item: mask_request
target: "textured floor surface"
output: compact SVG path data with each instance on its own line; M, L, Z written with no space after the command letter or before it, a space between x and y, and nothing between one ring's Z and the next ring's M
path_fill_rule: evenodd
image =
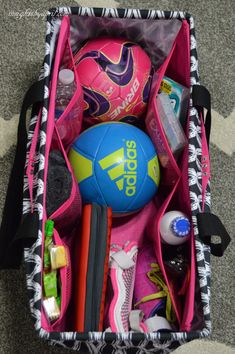
M180 9L190 12L194 17L198 44L199 66L201 82L207 86L211 92L214 121L210 146L212 178L212 211L222 219L233 240L223 259L212 258L212 313L213 329L212 342L204 341L195 341L179 349L175 353L188 353L223 354L235 353L234 349L215 342L221 342L230 346L234 344L235 331L234 260L235 251L234 240L234 202L235 198L234 179L235 166L234 155L235 109L234 105L235 89L235 63L234 59L235 47L234 25L235 19L235 1L217 0L198 1L194 2L189 0L164 0L160 1L150 0L145 1L123 0L95 1L83 0L79 3L83 5L152 8L164 10ZM9 172L13 161L17 122L21 102L25 91L37 76L44 55L45 15L47 9L59 3L43 0L36 1L18 0L2 1L0 18L1 64L0 74L1 78L0 107L0 211L3 206ZM37 338L29 313L25 285L24 269L17 271L0 271L0 350L0 354L53 353L69 352L64 350L50 347ZM73 1L61 1L59 5L78 5Z

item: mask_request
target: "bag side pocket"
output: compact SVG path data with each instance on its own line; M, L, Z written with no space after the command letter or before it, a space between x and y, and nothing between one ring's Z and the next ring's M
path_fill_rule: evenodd
M177 286L177 279L174 279L166 267L164 256L164 247L169 247L162 243L160 232L160 223L163 216L167 211L174 210L179 210L185 213L191 221L191 209L189 192L188 163L188 145L185 146L183 151L177 161L173 155L165 134L160 118L156 99L163 76L165 75L185 86L190 88L190 64L189 31L188 23L183 21L182 26L171 52L163 66L155 75L155 84L154 91L150 99L150 104L148 112L146 125L149 133L156 147L162 167L161 172L161 187L165 192L163 202L156 215L155 225L150 227L150 234L155 244L155 252L167 285L180 330L190 330L191 324L193 318L195 285L195 249L193 228L191 228L190 240L186 241L186 247L185 256L188 262L188 270L184 277L181 289ZM188 128L189 122L187 122L186 134L188 137Z
M55 126L53 150L59 150L62 154L68 170L71 176L72 180L72 186L70 195L68 199L55 211L49 216L55 223L55 225L61 236L61 237L68 236L73 230L73 229L77 224L81 216L82 206L82 201L78 185L71 166L66 154L61 140L57 129Z
M74 140L78 135L81 129L83 110L83 95L82 90L76 70L74 70L74 61L72 51L70 44L70 21L69 16L64 16L62 20L61 25L56 51L51 84L50 95L49 119L49 123L53 125L54 124L56 125L66 151ZM55 114L56 104L56 96L59 70L67 68L72 68L74 75L74 79L76 88L72 97L70 101L60 117L56 120Z
M66 327L66 312L71 298L72 288L72 276L71 267L70 252L68 247L65 242L63 242L59 235L58 231L54 228L53 240L55 245L64 246L66 251L67 266L63 267L58 270L57 277L60 277L61 287L61 302L60 315L58 319L54 322L50 323L45 314L44 309L42 309L42 318L41 322L44 329L50 332L55 331L63 332Z
M189 240L186 241L183 247L183 256L185 257L187 265L187 270L183 275L183 282L181 278L181 285L179 288L177 278L172 275L167 268L165 256L167 253L167 249L173 247L175 251L177 246L169 246L161 242L160 227L160 223L163 216L166 212L174 210L179 210L187 215L192 225L190 200L188 183L188 147L184 151L179 167L181 175L177 182L168 196L160 207L155 217L155 222L152 227L149 228L150 235L155 245L155 251L159 265L164 276L171 298L172 303L176 316L180 330L184 331L189 331L191 327L191 323L193 319L194 311L195 281L196 276L195 257L195 244L193 227L191 227Z
M155 216L155 220L153 224L148 228L147 232L152 240L154 244L156 257L162 273L164 277L166 285L168 289L174 311L178 323L179 325L181 321L182 311L181 305L177 296L174 288L171 283L166 271L163 258L163 253L160 232L160 223L161 219L165 213L170 202L173 196L177 189L178 181L174 186L170 193L161 206L158 210L157 214Z
M59 67L64 69L69 68L74 71L74 77L76 88L74 93L72 97L67 106L61 115L56 121L56 126L61 139L66 150L70 147L71 144L79 134L81 129L83 113L83 93L82 89L75 66L71 46L68 38L65 50L69 54L64 56L69 60ZM57 84L58 82L58 75L57 77Z

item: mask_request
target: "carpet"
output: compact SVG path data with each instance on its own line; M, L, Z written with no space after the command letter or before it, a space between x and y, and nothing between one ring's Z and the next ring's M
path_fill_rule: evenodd
M206 85L212 95L213 120L210 151L211 155L212 191L212 211L222 219L232 239L234 235L234 204L235 197L234 180L235 108L234 104L235 88L235 63L234 59L235 47L234 33L235 13L235 1L213 0L192 2L188 0L139 0L97 1L81 0L80 4L89 6L154 8L164 10L186 10L194 16L198 46L199 64L199 70L202 84ZM53 1L41 0L37 2L30 0L1 1L1 12L0 17L1 25L1 58L0 122L0 210L2 210L10 171L14 156L18 120L21 103L25 92L30 85L36 79L44 56L45 16L47 9L59 4ZM25 286L25 276L23 267L17 271L0 271L0 312L1 316L0 327L0 354L53 353L67 352L62 349L51 347L39 340L34 330L28 307L28 301ZM211 299L213 332L211 340L194 341L176 350L176 354L185 353L226 354L235 353L234 347L235 329L234 263L235 247L232 241L224 257L220 259L212 257L212 278ZM74 1L62 1L59 5L79 5Z

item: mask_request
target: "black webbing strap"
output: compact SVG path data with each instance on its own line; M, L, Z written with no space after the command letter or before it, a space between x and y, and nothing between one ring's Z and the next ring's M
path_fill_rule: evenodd
M204 86L200 85L193 85L192 91L192 95L193 105L195 107L201 112L203 116L206 134L207 143L209 148L210 135L211 127L211 97L209 92ZM207 109L207 113L205 119L204 118L204 108Z
M24 248L29 247L34 243L38 234L39 222L38 213L34 212L36 213L31 213L24 216L18 229L14 237L5 249L5 252L1 260L0 269L19 269L22 259L23 253Z
M211 213L199 213L197 216L198 228L199 232L199 236L203 243L210 245L211 249L211 253L215 256L221 257L223 255L231 240L231 239L220 219L215 215ZM211 239L212 235L216 236L220 236L219 237L221 241L220 243L213 243Z
M30 87L25 96L23 102L20 115L18 128L16 152L9 180L5 202L2 217L2 221L0 231L0 268L15 268L19 267L19 259L21 259L23 249L24 239L28 241L30 239L25 232L26 226L21 227L22 232L17 232L22 220L23 194L23 181L26 152L27 137L26 122L26 114L29 107L33 105L32 110L32 114L38 114L43 98L44 93L43 84L43 79L35 83ZM35 221L35 215L30 215L25 219L24 224L29 223L30 218ZM33 231L30 240L38 235L37 234L33 235ZM34 226L32 224L32 231L34 230ZM18 257L15 253L19 253ZM19 249L19 243L21 247Z

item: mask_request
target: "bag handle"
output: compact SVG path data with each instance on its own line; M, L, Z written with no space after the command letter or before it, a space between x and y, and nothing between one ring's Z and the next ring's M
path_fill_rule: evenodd
M26 121L26 113L30 106L32 106L32 115L37 115L43 102L44 92L44 80L41 80L34 83L29 89L25 95L22 106L19 120L17 138L17 143L15 156L9 180L5 202L3 210L1 227L0 230L0 269L7 268L19 268L24 246L24 240L27 240L26 244L29 245L29 239L31 239L31 245L37 236L37 233L33 233L34 229L33 224L31 230L31 236L30 238L26 231L26 224L30 225L29 219L35 220L35 213L25 217L19 230L18 229L22 221L23 195L23 187L24 171L26 155L27 138Z
M224 256L223 255L231 240L231 239L224 226L218 216L215 215L211 213L198 213L197 216L198 227L199 233L199 237L203 243L208 244L211 248L211 254L218 257ZM214 243L210 240L212 235L219 236L221 241L220 243Z
M209 148L210 135L211 127L211 97L209 92L206 87L205 87L201 85L193 85L192 90L192 94L193 106L197 108L202 114L204 121L206 136L207 143ZM207 109L207 113L205 119L204 118L204 108Z

